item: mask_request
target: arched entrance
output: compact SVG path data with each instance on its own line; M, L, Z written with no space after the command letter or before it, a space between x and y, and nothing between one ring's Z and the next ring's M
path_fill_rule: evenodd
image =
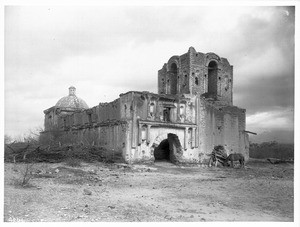
M208 66L208 93L210 94L217 95L217 84L218 70L217 63L215 61L211 61Z
M154 157L156 161L159 160L165 160L169 161L170 159L170 150L169 143L168 139L164 139L154 150Z
M154 150L152 150L154 158L155 161L160 160L164 160L174 162L176 162L180 160L183 154L183 150L179 139L177 135L172 133L168 133L168 134L161 135L157 137L156 138L153 143L152 148Z

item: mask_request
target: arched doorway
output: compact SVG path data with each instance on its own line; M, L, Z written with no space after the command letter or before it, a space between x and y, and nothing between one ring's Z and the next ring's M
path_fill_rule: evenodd
M213 61L211 61L208 66L208 93L210 94L217 95L217 81L218 71L217 62Z
M160 144L154 149L154 157L156 161L159 160L165 160L170 161L170 148L168 139L163 139L165 140L162 140Z
M181 158L183 154L183 150L179 139L177 135L172 133L167 133L169 134L164 134L157 137L156 138L153 143L152 148L152 152L155 161L159 160L163 160L172 162L174 163L180 161Z
M170 94L177 94L177 82L178 84L177 79L178 69L176 63L172 63L170 69Z

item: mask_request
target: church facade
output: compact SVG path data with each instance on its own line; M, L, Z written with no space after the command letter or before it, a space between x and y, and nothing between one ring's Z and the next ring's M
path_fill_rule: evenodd
M213 53L201 53L190 47L187 53L179 56L174 56L169 59L158 72L158 93L131 91L120 95L118 99L108 103L102 103L89 109L84 101L76 96L76 90L73 86L69 88L69 95L59 100L56 105L44 111L45 115L45 134L50 133L53 129L57 129L67 135L73 135L77 142L103 147L122 156L125 163L148 162L164 159L177 163L206 163L213 148L218 145L224 146L228 153L243 153L248 160L249 156L249 141L246 129L245 110L234 106L232 101L233 93L233 68L226 58L222 58Z

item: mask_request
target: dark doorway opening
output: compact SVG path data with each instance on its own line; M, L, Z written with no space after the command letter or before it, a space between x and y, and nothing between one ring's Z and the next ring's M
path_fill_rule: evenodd
M169 143L168 139L166 139L162 141L154 150L154 155L155 161L159 160L161 161L163 160L170 161L170 152Z

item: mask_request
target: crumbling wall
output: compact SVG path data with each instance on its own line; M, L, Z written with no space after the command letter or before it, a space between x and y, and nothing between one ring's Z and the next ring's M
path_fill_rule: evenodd
M82 125L83 125L83 116L81 115L84 115L80 112L78 113L74 113L74 126L78 127Z
M226 58L221 58L217 55L213 53L209 53L205 54L198 52L196 52L194 48L189 48L190 64L190 70L191 80L195 83L191 83L191 89L193 94L202 94L209 93L209 86L212 87L211 91L212 95L216 95L217 98L225 102L229 105L232 105L232 89L233 67L229 63ZM214 65L216 63L217 71L213 70ZM200 81L197 85L196 81ZM195 79L197 76L198 80Z
M200 102L198 118L199 121L198 128L200 136L200 152L205 154L203 158L213 150L214 146L219 145L223 145L229 154L232 153L241 153L245 155L246 159L249 157L249 150L248 146L247 135L245 135L245 110L234 106L220 106L213 102L206 101L205 99L201 99Z
M67 130L71 128L82 129L88 127L93 127L97 125L99 123L111 121L117 121L121 119L120 110L120 103L119 99L116 100L110 103L101 103L97 106L87 109L81 111L71 112L68 114L61 115L57 117L58 126L62 129Z
M120 103L120 99L116 99L115 101L107 103L99 103L99 104L98 122L100 122L112 120L120 120L121 118Z
M44 111L45 115L44 121L44 125L45 131L51 131L51 130L63 127L63 122L60 121L61 116L61 112L60 108L55 108L55 106Z
M95 127L88 127L76 129L72 129L63 131L64 135L70 135L76 143L85 145L94 146L99 146L107 149L109 153L118 157L122 156L124 160L126 156L127 136L129 132L128 126L126 122L118 121L110 122L106 124L104 123Z
M158 72L158 94L165 94L167 93L166 88L166 76L165 76L167 73L167 64L165 63L160 71L159 69Z
M144 120L159 121L166 122L166 119L164 117L164 110L169 107L169 114L168 121L176 123L195 123L196 110L195 107L195 96L186 95L181 97L175 98L167 97L163 95L159 95L147 92L130 92L121 95L120 98L121 119L126 120L139 119Z
M52 109L48 111L45 113L44 124L45 131L49 131L50 130L56 126L57 118L57 114L56 116L55 112L53 107Z
M78 131L78 139L84 143L84 144L88 144L92 145L92 144L103 147L117 154L121 154L125 156L125 150L124 150L126 143L126 138L127 126L125 122L116 122L113 124L108 124L97 127L83 129Z

